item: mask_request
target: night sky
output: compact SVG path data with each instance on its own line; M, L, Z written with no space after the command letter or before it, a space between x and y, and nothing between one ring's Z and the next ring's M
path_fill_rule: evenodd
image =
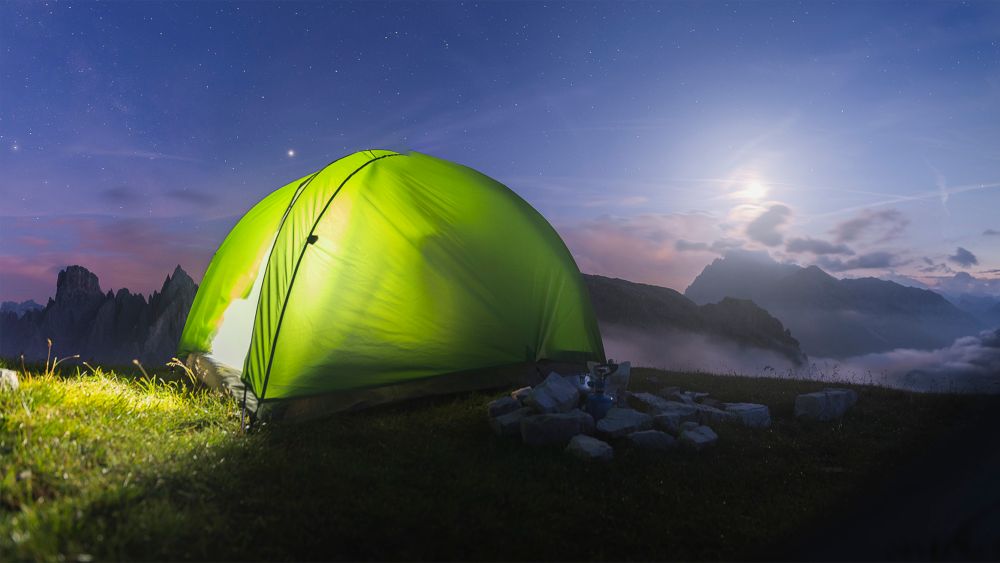
M126 287L148 293L179 263L198 281L215 249L240 215L268 192L345 154L369 147L420 151L471 166L507 184L544 214L567 241L582 270L683 289L706 264L728 251L768 252L776 260L818 265L840 277L871 275L941 285L961 271L973 275L963 282L1000 295L1000 3L508 3L166 3L54 4L4 1L0 13L0 300L45 299L54 293L56 272L69 264L82 264L99 275L104 289Z

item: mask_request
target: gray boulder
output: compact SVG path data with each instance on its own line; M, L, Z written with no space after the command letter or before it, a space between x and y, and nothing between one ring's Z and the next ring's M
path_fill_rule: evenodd
M664 432L657 430L647 430L630 433L626 438L630 444L637 448L658 451L666 451L676 448L677 442L674 437Z
M698 421L702 424L715 424L733 422L737 418L735 414L707 405L696 403L693 406L698 410Z
M578 409L574 409L565 413L551 413L526 416L520 420L520 430L522 439L525 444L533 446L545 446L550 445L565 446L573 436L580 434L590 434L594 432L594 421L591 415Z
M16 372L8 369L0 369L0 392L9 391L16 391L19 387L19 381Z
M657 393L659 396L669 400L675 400L677 399L676 395L680 393L681 389L675 386L669 386L660 389Z
M701 425L697 422L693 421L686 421L681 424L681 431L692 430L697 428Z
M597 423L597 429L599 433L612 438L624 436L633 432L652 429L652 416L632 409L614 407L608 410L608 414Z
M674 434L678 434L683 423L688 421L697 422L698 418L698 410L695 406L673 401L669 401L666 408L653 415L654 427Z
M857 402L857 394L851 389L828 388L821 391L797 396L795 400L794 414L798 418L819 421L829 421L841 418L845 412Z
M543 382L533 388L524 400L524 404L534 408L541 413L564 413L576 407L579 401L579 394L577 388L565 378L555 372L551 372Z
M747 427L754 428L768 428L771 424L771 419L769 409L766 405L747 403L725 403L724 406L725 411L735 416L735 421Z
M689 430L685 430L681 433L680 442L686 446L697 451L702 450L715 444L719 440L717 435L709 426L701 425Z
M490 425L496 435L501 437L516 436L520 436L521 420L525 417L530 415L534 412L531 408L523 407L515 411L510 412L490 419Z
M613 458L614 452L612 447L604 441L582 434L572 437L565 451L579 458L590 461L609 461Z
M495 417L515 411L521 408L522 406L520 402L512 397L508 396L493 401L488 404L488 411L490 418Z
M659 396L649 393L641 392L639 393L630 393L630 398L634 404L638 403L637 407L640 406L651 412L661 412L670 408L671 402Z

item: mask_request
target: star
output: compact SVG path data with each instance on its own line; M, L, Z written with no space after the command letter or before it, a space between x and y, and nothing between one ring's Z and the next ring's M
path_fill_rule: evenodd
M296 153L297 152L293 149L289 149L287 152L287 156L291 158L291 157L295 157Z

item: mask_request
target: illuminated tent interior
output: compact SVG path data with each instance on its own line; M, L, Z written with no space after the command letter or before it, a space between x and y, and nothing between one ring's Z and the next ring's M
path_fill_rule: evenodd
M369 150L348 155L271 193L243 216L218 248L203 278L182 334L179 351L202 380L246 398L247 409L258 414L311 415L419 396L494 386L502 368L545 360L569 362L604 359L603 345L587 292L573 258L554 229L538 212L504 185L469 168L422 154Z

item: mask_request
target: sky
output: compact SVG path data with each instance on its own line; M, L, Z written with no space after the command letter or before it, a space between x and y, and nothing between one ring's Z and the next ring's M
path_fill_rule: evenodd
M199 281L215 249L243 212L273 190L345 154L370 147L423 152L470 166L504 183L537 208L560 232L583 271L684 289L709 262L732 251L767 252L774 260L817 265L838 276L876 276L936 286L959 282L1000 296L1000 3L640 2L155 3L49 3L0 2L0 300L46 299L54 294L57 271L78 263L99 274L103 288L154 291L178 263Z

